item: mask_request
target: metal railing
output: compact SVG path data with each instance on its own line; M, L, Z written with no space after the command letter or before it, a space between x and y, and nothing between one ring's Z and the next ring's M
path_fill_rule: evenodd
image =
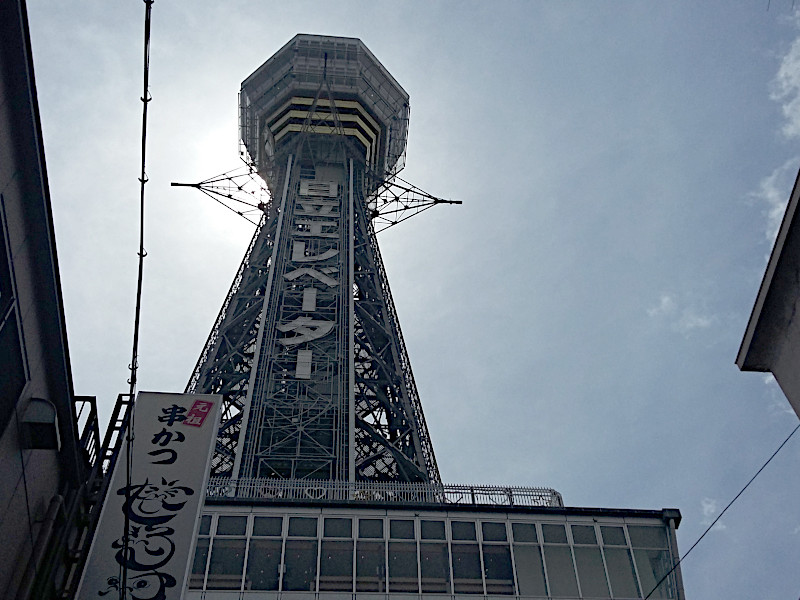
M74 396L73 401L78 429L80 433L79 444L80 448L84 451L87 463L86 467L90 470L94 467L98 459L100 451L100 439L99 422L96 404L96 397L92 396Z
M222 477L210 477L207 489L207 499L271 500L284 501L304 500L309 501L341 501L457 505L538 507L564 507L561 494L551 488L538 488L499 486L485 486L391 482L343 482L320 480L286 480L261 478L243 479L233 479Z

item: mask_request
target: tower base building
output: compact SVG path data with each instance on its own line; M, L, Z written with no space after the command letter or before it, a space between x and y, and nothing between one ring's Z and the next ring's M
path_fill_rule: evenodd
M351 501L334 502L265 500L236 502L210 495L206 498L186 600L282 599L313 600L403 600L433 598L444 600L460 597L640 599L646 597L684 599L679 571L669 573L678 558L675 530L681 519L677 510L646 511L642 510L598 509L516 505L511 502L524 499L524 490L486 490L485 502L507 493L504 503L473 504L466 489L463 502Z

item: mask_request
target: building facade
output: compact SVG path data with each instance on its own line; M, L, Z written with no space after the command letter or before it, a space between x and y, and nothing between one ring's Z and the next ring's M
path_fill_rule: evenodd
M0 596L7 599L60 598L77 576L77 565L72 552L84 542L99 449L98 426L94 398L75 396L72 384L54 234L25 3L13 0L0 3L0 466Z
M299 600L377 600L469 597L576 598L683 598L679 575L666 576L676 560L677 551L674 531L680 520L677 510L651 511L431 503L419 504L398 502L264 504L257 506L236 505L208 498L202 519L187 600L267 599L292 598Z

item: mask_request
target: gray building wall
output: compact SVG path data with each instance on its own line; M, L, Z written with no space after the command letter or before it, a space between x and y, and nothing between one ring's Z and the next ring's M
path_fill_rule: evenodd
M800 417L800 326L797 319L792 319L787 329L785 339L781 345L780 349L771 369L780 386L796 413ZM797 308L798 301L794 301Z
M13 0L0 3L0 223L2 227L0 242L0 428L0 598L44 597L31 587L43 569L48 547L63 528L65 510L75 498L88 472L79 444L50 205L25 3ZM56 428L61 448L30 448L43 440L26 436L25 418L33 399L47 400L55 409L57 423L43 423L39 432L52 437ZM46 409L47 403L33 401Z

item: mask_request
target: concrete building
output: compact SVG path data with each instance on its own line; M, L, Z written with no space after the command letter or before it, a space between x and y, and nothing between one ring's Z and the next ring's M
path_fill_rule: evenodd
M800 416L800 318L797 313L800 308L800 217L797 212L800 199L800 179L797 179L791 193L785 213L737 356L736 363L742 371L771 372L780 386L796 413Z
M75 396L72 384L50 201L25 4L23 0L0 2L0 471L0 597L8 599L57 598L75 575L75 562L69 552L80 546L90 504L89 482L95 474L93 468L98 450L98 423L93 398Z

